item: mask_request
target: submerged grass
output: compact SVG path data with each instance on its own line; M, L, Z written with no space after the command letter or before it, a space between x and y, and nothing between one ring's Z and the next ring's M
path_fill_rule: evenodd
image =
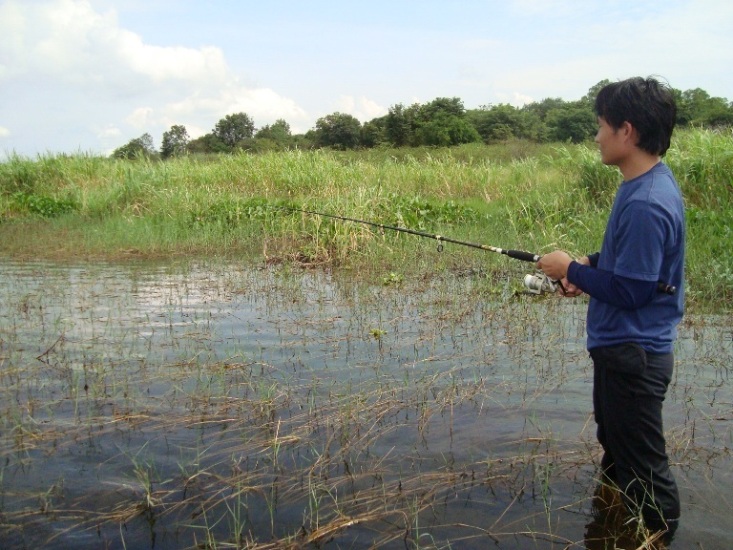
M433 241L285 210L290 207L311 209L437 233L468 241L541 252L560 246L577 255L597 248L619 177L600 163L592 145L539 146L518 142L503 146L339 153L316 151L131 162L89 156L13 158L0 165L0 254L18 259L72 260L67 273L56 278L46 264L24 266L22 278L4 277L0 309L0 540L20 547L105 546L168 548L241 548L402 547L410 549L495 546L581 548L589 542L568 534L568 524L589 511L599 455L588 406L579 405L578 390L588 399L581 309L562 300L528 301L515 292L527 267L491 254L449 245L439 254ZM704 501L730 463L730 319L699 314L693 306L682 328L680 363L668 396L676 420L666 428L675 470L691 477L682 486L700 504L685 511L713 523L727 519L732 503ZM730 258L732 135L696 130L677 134L667 160L678 177L688 205L688 297L691 305L728 304L733 294L733 265ZM180 274L169 260L151 275L124 275L93 260L156 258L193 260L217 256L227 261ZM635 537L637 547L653 548L653 540ZM572 419L547 413L563 406Z
M244 548L254 549L343 547L466 548L585 548L581 526L589 511L599 455L589 411L590 395L580 404L577 391L587 392L581 309L564 300L532 301L510 294L498 297L481 277L444 278L410 285L396 276L379 286L355 284L349 276L293 269L292 265L244 270L223 263L185 270L126 271L111 267L46 270L43 265L18 268L22 276L7 275L0 308L0 539L15 547ZM730 462L730 426L714 419L730 415L726 331L699 323L691 331L702 345L684 353L669 399L683 408L668 427L675 468L713 479ZM712 350L723 355L714 384L699 364ZM653 548L642 536L638 547Z

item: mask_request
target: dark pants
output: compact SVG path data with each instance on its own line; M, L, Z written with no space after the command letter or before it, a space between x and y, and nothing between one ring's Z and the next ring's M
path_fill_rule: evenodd
M677 486L669 467L665 446L662 416L662 404L673 373L674 359L673 354L650 354L638 345L631 343L589 350L594 364L594 379L593 398L595 419L598 426L597 436L604 450L602 465L605 476L621 490L627 505L633 511L641 510L647 527L654 531L668 529L671 536L676 529L680 514L680 504Z

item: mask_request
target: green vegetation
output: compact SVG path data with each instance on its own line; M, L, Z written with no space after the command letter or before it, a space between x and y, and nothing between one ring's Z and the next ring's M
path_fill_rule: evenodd
M379 280L398 266L410 265L415 278L447 269L463 270L480 264L482 271L506 279L507 266L514 261L449 244L441 255L429 240L275 208L286 205L412 228L488 245L529 250L540 253L560 246L574 254L597 250L619 176L616 171L601 164L593 144L550 144L513 140L501 145L468 144L449 148L373 149L360 151L298 150L213 156L185 155L163 161L147 158L132 160L86 156L11 157L0 165L0 255L19 257L115 259L132 255L167 257L190 255L264 257L268 261L337 265ZM730 131L678 130L666 159L679 179L688 206L688 290L693 302L718 302L733 297L733 264L727 251L733 225L733 136Z

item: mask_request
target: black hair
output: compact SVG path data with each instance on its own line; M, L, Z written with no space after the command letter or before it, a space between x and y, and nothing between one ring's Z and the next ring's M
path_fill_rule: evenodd
M636 77L606 85L599 92L595 100L594 108L596 115L602 118L613 128L617 130L627 121L637 130L639 138L637 146L648 153L663 156L670 146L673 129L676 123L677 108L674 96L670 87L651 77L647 78Z

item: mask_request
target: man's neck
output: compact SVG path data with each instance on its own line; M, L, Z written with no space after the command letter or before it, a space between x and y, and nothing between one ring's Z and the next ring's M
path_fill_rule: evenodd
M640 150L634 154L627 158L623 163L618 165L618 167L622 174L624 181L628 181L640 176L652 169L655 165L659 163L662 158L657 155L653 155Z

